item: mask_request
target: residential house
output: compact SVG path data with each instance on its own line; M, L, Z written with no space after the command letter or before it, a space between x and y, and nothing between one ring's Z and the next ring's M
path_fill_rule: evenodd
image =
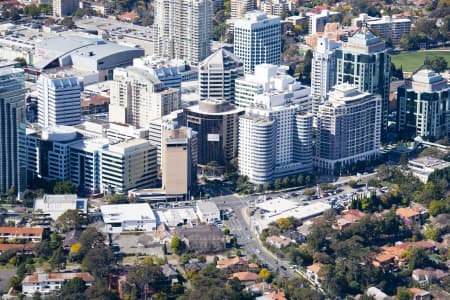
M273 291L275 292L271 292L264 295L256 298L256 300L287 300L287 299L284 292L282 291Z
M21 227L0 227L0 239L7 242L26 242L37 243L42 241L43 235L43 228L33 227L27 227L29 228Z
M254 284L246 286L245 290L253 296L258 295L263 295L275 291L275 288L271 285L265 282L259 282Z
M27 295L33 296L38 290L42 294L48 294L56 290L61 289L65 282L72 279L76 278L80 278L85 282L86 286L90 286L94 283L94 278L90 274L85 272L79 273L35 273L31 275L25 276L22 282L22 294Z
M248 261L244 258L236 256L236 257L228 259L224 259L220 260L217 261L217 268L223 269L228 268L235 272L240 271L241 271L249 266Z
M402 258L403 253L407 250L402 247L396 246L384 246L380 248L382 251L374 256L372 263L375 267L381 268L385 270L393 268L397 266L401 266L405 263L405 259Z
M306 274L307 278L313 282L317 285L320 285L323 280L324 280L323 276L320 276L319 274L320 270L323 266L323 264L319 263L315 263L307 267Z
M413 300L430 300L432 299L432 295L427 291L417 288L409 288L409 290L413 295Z
M250 285L261 279L261 278L258 274L251 272L236 272L229 276L229 279L236 278L240 280L242 284L246 285Z
M270 236L266 238L266 242L271 245L279 249L286 247L292 244L293 243L295 243L296 242L292 240L283 236Z
M421 214L415 210L414 210L410 208L399 208L396 210L396 214L405 225L410 226L421 225Z
M417 269L413 270L412 275L412 279L418 282L422 286L426 286L433 283L438 282L449 275L449 273L439 269L427 268L425 269Z
M336 219L336 223L332 225L333 229L338 230L342 230L353 224L358 223L365 215L365 213L355 209L350 209L352 210L347 210L343 211L341 216L340 216Z
M153 236L155 240L155 241L159 241L160 244L166 244L170 242L172 237L172 233L170 231L168 227L165 223L160 223L157 228Z
M186 244L189 251L197 253L212 253L221 252L225 250L225 237L224 232L215 226L209 225L205 225L203 226L199 226L192 228L177 228L175 231L175 235L181 238Z
M171 265L169 264L165 264L161 266L161 270L164 275L172 284L178 282L178 275L179 275L175 268Z
M366 291L366 295L369 296L373 297L376 300L390 300L393 298L391 297L390 297L377 287L371 287Z

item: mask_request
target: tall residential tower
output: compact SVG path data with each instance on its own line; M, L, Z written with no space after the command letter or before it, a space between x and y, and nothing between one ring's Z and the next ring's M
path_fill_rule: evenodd
M210 41L212 37L212 19L213 15L212 0L155 0L155 16L154 20L155 36L155 54L162 57L182 59L191 64L196 65L210 54Z

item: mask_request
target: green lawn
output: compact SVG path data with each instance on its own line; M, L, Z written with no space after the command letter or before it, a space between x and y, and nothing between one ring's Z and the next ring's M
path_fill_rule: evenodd
M450 67L450 51L423 51L419 52L406 52L396 55L392 55L392 61L397 68L402 66L404 72L405 71L413 72L422 66L424 61L427 56L431 57L432 56L440 56L445 57Z

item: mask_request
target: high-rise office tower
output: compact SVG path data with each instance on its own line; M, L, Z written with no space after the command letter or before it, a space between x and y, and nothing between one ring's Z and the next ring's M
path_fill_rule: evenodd
M111 86L110 109L109 113L110 121L130 124L139 127L148 127L151 120L158 118L178 109L180 101L180 90L171 88L166 89L161 81L155 76L144 70L134 67L128 67L123 69L121 68L116 69L114 73L114 79Z
M242 17L248 12L256 9L256 1L254 0L231 0L230 6L231 11L230 14L232 18L240 18Z
M388 121L389 87L390 89L390 57L385 42L368 31L361 31L349 38L348 42L344 43L341 49L336 49L337 72L337 76L336 80L337 84L348 83L357 86L360 92L365 92L380 95L382 100L382 137L386 136Z
M26 182L26 146L25 103L24 75L23 70L9 67L0 68L0 193L6 193L9 188L14 187L18 192L22 192L25 188Z
M53 0L53 16L56 17L62 17L71 16L79 7L79 0Z
M255 72L252 74L245 74L245 77L236 79L235 84L235 104L241 107L248 107L254 105L257 97L260 95L277 95L278 98L283 98L286 102L299 104L302 111L311 111L311 105L310 88L302 85L292 77L280 71L278 66L265 64L255 66Z
M235 79L243 75L243 64L235 55L225 49L221 48L200 63L199 70L199 87L200 99L202 100L210 98L213 99L223 99L229 101L234 101L235 87Z
M283 98L279 98L276 94L259 96L253 106L247 108L245 115L241 116L239 122L239 173L249 177L249 181L258 184L263 184L285 176L294 175L312 170L312 114L301 112L300 104L294 104Z
M38 79L37 83L38 95L38 124L44 128L57 125L75 125L81 123L81 99L80 97L82 85L78 78L74 77L65 77L65 75L59 74L53 74L49 75L45 74L41 74Z
M316 165L319 170L332 174L339 174L346 171L352 164L358 161L368 161L378 156L381 145L381 99L379 95L375 95L365 92L359 92L356 86L346 84L335 86L333 91L330 92L328 101L319 106L318 117L318 123L316 145Z
M250 11L243 18L239 19L234 22L234 54L243 61L245 73L253 73L256 65L261 64L280 64L281 58L281 17L269 15L260 11Z
M324 102L331 87L335 85L336 79L336 59L335 50L341 46L342 43L330 40L326 37L322 37L317 39L317 45L313 52L311 76L311 87L312 109L313 113L317 112L319 104Z
M197 141L196 133L190 128L182 127L182 128L171 130L164 130L162 133L162 162L161 166L162 174L162 189L165 191L166 195L185 195L187 198L191 190L195 185L197 177L196 175Z
M408 135L420 137L433 140L443 138L450 133L450 88L447 80L440 75L430 70L421 70L412 76L412 80L408 81L407 84L398 88L397 101L397 125L400 132Z
M191 128L198 133L198 165L206 165L213 161L219 165L223 165L237 156L238 146L238 122L239 116L243 114L244 110L235 106L227 101L223 100L209 99L200 101L198 105L191 106L184 109L187 121L187 127Z
M155 36L155 54L162 57L182 59L191 64L196 65L210 54L210 41L212 37L212 19L213 17L211 0L155 0L155 16L154 20Z
M127 193L130 189L149 188L156 187L157 175L157 168L156 147L152 145L148 140L138 139L133 139L111 145L101 151L101 171L102 191L109 193Z

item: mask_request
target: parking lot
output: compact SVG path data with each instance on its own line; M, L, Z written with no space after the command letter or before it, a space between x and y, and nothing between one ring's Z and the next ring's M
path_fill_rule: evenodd
M158 243L153 242L153 239L151 235L147 233L142 233L136 234L112 234L112 242L115 254L121 253L128 254L141 254L159 256L163 255L162 249L162 245Z

